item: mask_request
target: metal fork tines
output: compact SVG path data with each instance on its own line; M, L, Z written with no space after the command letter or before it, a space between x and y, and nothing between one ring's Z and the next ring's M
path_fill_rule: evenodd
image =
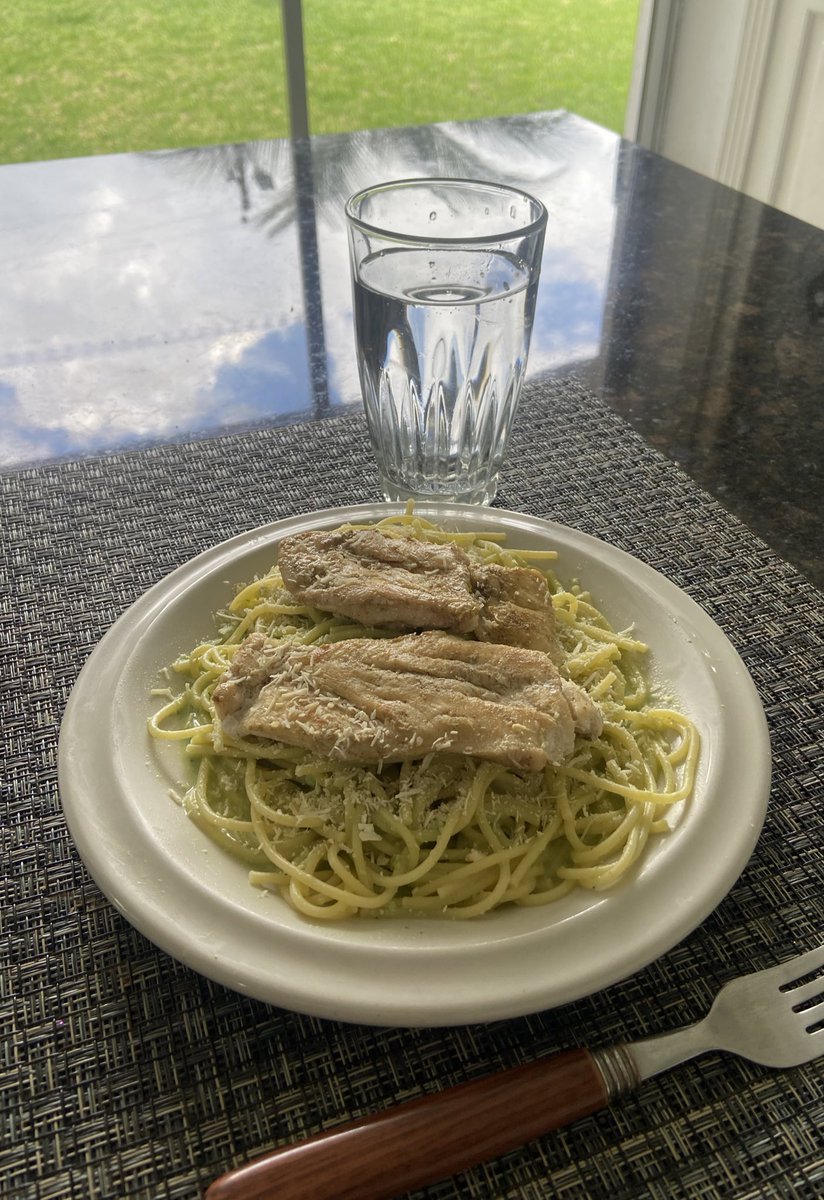
M629 1048L641 1080L709 1050L722 1050L737 1054L754 1062L771 1067L787 1067L799 1065L824 1053L824 945L775 967L733 979L721 988L706 1018L685 1029L636 1043Z

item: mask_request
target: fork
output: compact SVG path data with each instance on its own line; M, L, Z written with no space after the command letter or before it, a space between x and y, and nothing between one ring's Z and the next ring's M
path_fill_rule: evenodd
M708 1015L696 1024L651 1039L594 1050L576 1049L558 1053L383 1110L265 1155L220 1177L206 1191L205 1200L380 1200L418 1188L498 1156L538 1136L594 1112L638 1087L642 1081L703 1053L721 1049L768 1067L787 1068L811 1061L824 1053L824 945L781 965L731 980L717 995Z

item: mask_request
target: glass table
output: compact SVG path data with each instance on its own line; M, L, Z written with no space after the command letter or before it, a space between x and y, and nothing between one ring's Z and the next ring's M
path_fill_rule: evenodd
M562 1048L640 1038L698 1019L726 979L810 949L821 940L824 609L824 407L824 233L666 161L570 114L557 112L408 129L0 167L0 329L0 499L3 577L3 1019L7 1050L2 1070L0 1179L10 1195L31 1197L194 1196L236 1162L378 1108ZM71 840L59 799L57 749L61 720L81 668L109 628L150 588L209 547L281 519L333 505L372 504L379 499L365 436L354 358L343 200L372 180L439 172L507 180L539 195L550 214L530 369L497 506L570 527L628 552L675 583L723 630L756 686L772 742L773 784L766 822L744 871L718 905L637 970L563 1004L474 1023L388 1026L283 1009L231 988L157 947L94 882ZM822 1074L816 1065L774 1073L715 1053L651 1081L621 1104L426 1190L426 1197L765 1197L812 1197L824 1187ZM94 754L111 757L110 714L103 714Z

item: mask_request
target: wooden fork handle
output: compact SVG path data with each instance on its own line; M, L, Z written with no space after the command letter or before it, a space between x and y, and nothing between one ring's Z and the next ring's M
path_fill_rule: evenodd
M558 1128L605 1106L608 1098L603 1077L588 1050L570 1050L406 1102L265 1155L220 1177L208 1188L205 1200L382 1200L424 1186L506 1152L550 1130Z

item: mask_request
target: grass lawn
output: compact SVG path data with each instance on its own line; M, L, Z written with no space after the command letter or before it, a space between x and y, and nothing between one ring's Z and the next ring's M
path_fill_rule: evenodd
M5 7L0 55L0 163L284 136L288 130L279 0L65 0L20 0ZM567 108L618 131L622 128L639 0L335 0L304 0L304 28L311 128L315 132L337 132L363 128Z

